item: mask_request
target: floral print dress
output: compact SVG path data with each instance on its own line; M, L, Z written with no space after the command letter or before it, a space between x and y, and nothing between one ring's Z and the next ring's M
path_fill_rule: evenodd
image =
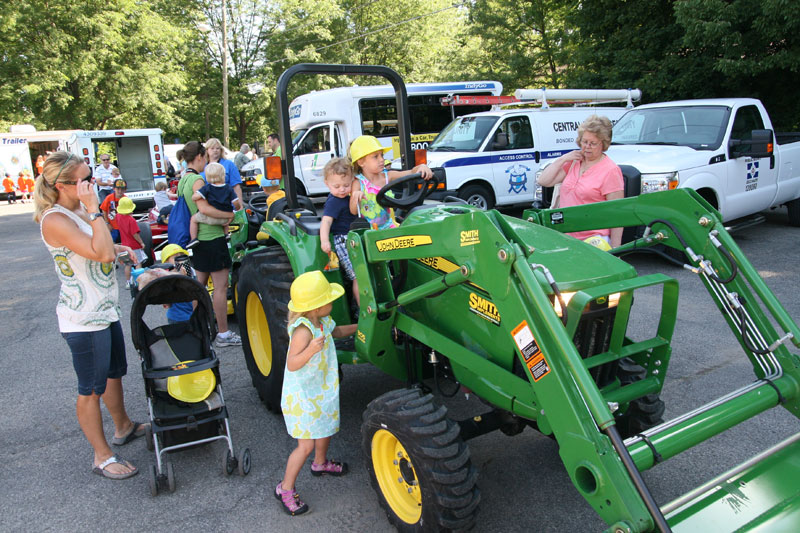
M288 433L295 439L316 439L330 436L338 432L340 423L339 406L339 381L337 356L332 333L336 322L329 316L320 318L320 328L315 327L308 318L300 317L288 326L289 337L301 325L311 330L313 339L324 335L325 339L322 351L313 355L303 367L295 371L285 370L281 406Z

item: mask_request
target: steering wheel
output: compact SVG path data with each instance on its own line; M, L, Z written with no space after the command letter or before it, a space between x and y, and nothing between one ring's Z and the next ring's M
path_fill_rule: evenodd
M264 217L266 217L267 209L267 196L264 194L256 194L251 196L248 202L248 207L254 212L259 214Z
M441 173L438 168L433 171L433 177L429 180L423 180L421 173L414 173L397 179L392 181L386 185L377 193L376 198L377 203L384 207L389 207L397 209L408 209L422 204L423 200L434 191L439 183ZM402 197L398 198L387 196L388 191L404 186L404 193Z

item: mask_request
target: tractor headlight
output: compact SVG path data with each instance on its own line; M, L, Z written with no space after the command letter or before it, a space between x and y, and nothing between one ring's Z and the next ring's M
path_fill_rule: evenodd
M641 193L647 193L663 191L676 189L679 184L679 179L678 172L670 172L666 173L641 174Z
M608 308L616 307L618 305L621 293L613 293L606 297L602 297L590 302L588 307L592 308L592 306L602 306L606 304ZM568 306L572 298L575 294L575 292L565 292L561 294L565 306ZM553 299L554 310L560 318L562 315L562 309L558 298L554 296Z

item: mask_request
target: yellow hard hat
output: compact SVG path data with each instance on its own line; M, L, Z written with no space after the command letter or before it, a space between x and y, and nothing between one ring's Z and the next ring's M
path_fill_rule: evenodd
M121 214L128 214L132 213L135 209L135 205L133 201L127 197L122 197L119 201L117 208L117 212Z
M602 237L598 235L594 235L584 239L584 243L585 242L592 245L604 251L608 251L611 250L611 247L607 241Z
M350 146L350 158L352 162L356 162L363 157L377 151L382 151L384 154L392 149L391 147L383 147L375 136L363 135L355 139Z
M174 399L188 403L196 403L204 400L209 396L216 386L216 379L212 369L207 369L196 372L167 377L167 388L168 392ZM182 364L194 362L192 361L184 361Z
M319 308L341 297L344 293L343 287L337 283L329 283L321 271L317 270L302 274L295 279L291 286L290 291L291 301L287 304L290 311L297 312L304 312Z
M161 253L161 262L165 262L171 257L176 254L181 253L187 255L189 254L187 250L176 244L169 244L164 247Z

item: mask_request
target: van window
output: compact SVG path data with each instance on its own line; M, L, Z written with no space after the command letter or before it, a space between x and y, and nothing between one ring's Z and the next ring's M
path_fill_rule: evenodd
M764 129L764 125L758 108L754 105L742 106L737 112L733 124L731 136L733 139L748 140L752 138L752 130L759 129Z
M511 150L529 148L533 148L533 141L531 128L529 118L525 116L518 116L508 118L501 124L499 130L506 134L508 141L508 145L501 150Z
M411 131L415 134L438 133L452 121L451 107L441 105L440 98L448 95L445 93L408 97L410 115ZM359 106L364 134L379 136L389 136L398 134L396 105L395 98L360 99ZM476 105L472 106L458 106L454 108L456 117L478 112L491 110L491 106L485 105ZM490 96L491 92L474 93L475 96Z
M316 128L310 130L301 143L297 150L296 155L310 154L311 153L326 152L330 151L331 147L330 142L330 126L326 124L326 125Z

